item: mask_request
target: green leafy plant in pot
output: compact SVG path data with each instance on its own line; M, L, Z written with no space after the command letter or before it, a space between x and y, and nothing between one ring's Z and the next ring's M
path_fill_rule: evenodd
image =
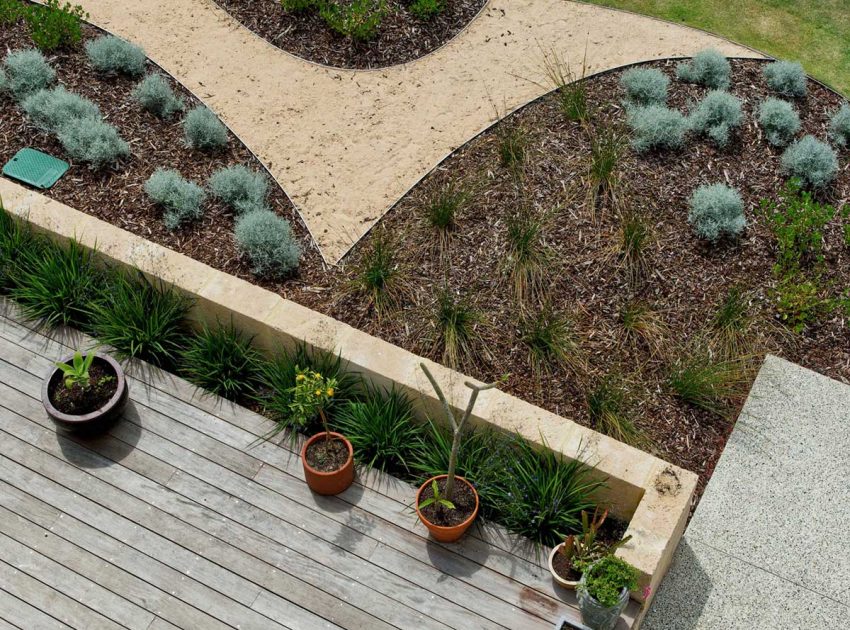
M67 431L91 433L104 430L120 417L126 407L129 396L129 391L123 371L119 364L109 356L97 354L94 349L84 354L80 350L54 364L44 381L42 391L42 400L45 411L58 428Z
M608 516L608 510L601 512L596 508L591 519L587 511L581 511L582 531L580 535L569 535L565 537L564 542L553 548L549 556L549 568L555 582L564 588L575 589L578 585L583 571L596 561L608 555L612 555L621 547L631 540L631 535L625 537L619 541L611 543L607 543L598 538L599 531Z
M456 466L464 428L471 415L480 392L496 387L496 383L481 385L465 382L471 393L466 409L461 417L457 418L450 406L442 390L425 364L419 365L432 385L445 412L447 420L453 431L453 438L447 474L433 477L427 480L418 490L415 505L417 514L433 538L441 542L455 542L461 538L474 521L479 511L479 500L478 493L469 481L456 475Z
M577 588L579 604L583 623L593 630L613 630L629 600L629 593L637 587L638 571L627 562L614 556L608 555L595 562L584 570L582 577Z
M292 424L296 426L305 426L318 415L321 419L324 431L309 438L302 447L301 456L306 482L313 492L322 495L335 495L344 491L353 483L354 475L353 447L349 440L339 433L330 431L325 410L333 398L337 384L336 379L323 377L321 373L309 369L296 366L295 385L289 391L292 397L289 406Z

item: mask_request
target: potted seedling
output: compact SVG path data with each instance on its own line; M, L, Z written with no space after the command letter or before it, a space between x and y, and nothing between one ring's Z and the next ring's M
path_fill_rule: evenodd
M129 390L122 367L109 355L97 354L94 349L84 355L80 350L54 364L44 381L42 391L42 403L49 417L61 430L88 433L106 429L121 416L128 402Z
M454 432L447 474L429 478L419 489L416 496L416 510L419 517L433 538L441 542L454 542L460 539L476 518L479 510L479 500L478 493L469 481L456 475L457 460L464 428L471 414L480 392L495 387L495 383L481 386L468 382L464 384L472 390L466 409L460 419L456 417L437 382L424 364L419 364L433 387L443 407L449 424Z
M594 562L608 555L612 555L632 538L630 534L618 542L608 544L598 539L598 532L608 516L607 509L600 515L597 507L591 519L586 511L582 511L581 515L582 523L582 531L580 535L566 535L564 542L553 548L549 556L549 569L556 583L563 587L571 590L576 588L584 570Z
M620 616L628 603L630 591L637 587L638 574L636 569L626 561L611 555L607 555L586 568L577 587L579 606L583 623L593 630L613 630Z
M308 439L302 447L301 456L306 482L312 491L321 495L335 495L344 491L353 483L354 475L353 446L343 435L330 430L325 409L333 398L337 384L336 379L323 377L320 373L296 366L295 386L290 390L292 397L289 407L293 423L303 427L318 415L321 419L324 430Z

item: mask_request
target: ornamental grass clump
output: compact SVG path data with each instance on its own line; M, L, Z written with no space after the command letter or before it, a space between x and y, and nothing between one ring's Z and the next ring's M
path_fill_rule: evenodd
M586 396L586 403L588 414L596 430L617 440L635 446L640 446L646 443L646 438L633 421L633 407L630 402L627 388L616 378L609 375L601 379Z
M56 79L56 72L50 65L42 53L36 49L26 49L9 53L4 60L4 67L7 88L17 100L21 101L28 96L51 85Z
M780 61L776 61L765 66L763 70L763 74L770 89L785 97L800 98L804 97L807 92L807 78L804 70L800 62Z
M121 158L129 155L129 145L123 140L115 127L101 119L81 118L75 118L64 124L58 132L57 136L63 147L71 158L89 164L91 168L97 170L113 164Z
M790 177L799 179L805 187L813 189L823 188L830 184L834 179L838 170L838 161L836 153L830 146L811 135L807 135L789 146L782 155L781 164L783 172Z
M112 35L105 35L89 41L85 45L87 57L90 63L98 73L110 75L124 75L130 77L138 77L144 73L146 61L146 55L143 49L132 43Z
M268 180L263 173L251 170L242 164L229 167L224 167L214 172L209 181L209 187L213 195L222 201L238 214L242 214L255 210L267 210L266 198L268 189Z
M621 77L620 83L626 93L626 98L629 105L645 106L652 105L666 105L670 80L664 73L657 69L635 68L625 72Z
M768 142L774 146L784 146L789 143L801 128L799 115L789 102L774 98L769 98L762 102L759 108L758 121L764 132Z
M699 134L708 136L717 146L723 147L727 145L731 132L739 126L743 120L742 104L740 100L727 92L719 90L713 90L701 101L691 113L688 120L689 127Z
M746 219L744 214L743 201L737 190L722 184L702 185L695 190L689 201L690 209L688 216L688 220L699 237L708 241L715 242L724 237L733 238L738 238L746 226Z
M255 392L259 380L261 355L252 347L252 339L243 335L231 325L226 326L219 324L213 328L204 324L199 332L190 338L180 357L180 372L193 384L213 394L232 400L239 400Z
M246 212L237 221L234 233L238 249L250 259L253 273L258 276L276 279L286 277L297 269L301 256L301 248L287 220L266 209L259 209Z
M830 136L835 144L843 148L850 146L850 105L844 103L831 117L829 128Z
M481 323L483 318L470 302L462 296L455 294L445 287L438 293L434 317L434 323L437 345L442 348L442 361L450 367L456 368L475 356L477 347L481 341L481 337L476 328Z
M186 222L200 218L203 214L202 206L206 199L206 192L195 183L184 179L177 171L161 168L156 170L144 184L145 191L152 201L164 209L163 217L166 228L170 230L175 230Z
M187 113L183 122L186 144L191 148L203 151L212 151L224 148L228 141L227 129L213 112L204 106L198 106Z
M676 70L678 79L686 82L699 84L714 89L725 89L729 84L729 76L732 69L727 58L717 50L709 49L697 53L691 60L679 63Z
M67 91L62 85L49 89L41 90L25 98L21 104L22 108L32 122L41 129L53 133L57 133L72 121L80 119L99 121L102 117L99 107L93 102L77 94Z
M628 123L632 131L632 147L637 151L642 153L654 150L663 150L678 149L684 146L686 133L688 129L687 119L681 112L661 105L649 105L651 106L630 108L627 114Z
M147 75L134 89L132 93L133 98L143 109L152 113L156 116L163 119L169 119L176 113L184 110L184 100L175 94L167 80L159 73Z

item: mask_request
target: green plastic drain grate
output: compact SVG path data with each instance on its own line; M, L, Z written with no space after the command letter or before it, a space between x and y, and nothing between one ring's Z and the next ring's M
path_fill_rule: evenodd
M68 163L44 153L30 148L23 148L2 168L2 173L6 176L26 183L41 189L48 189L54 185L69 168Z

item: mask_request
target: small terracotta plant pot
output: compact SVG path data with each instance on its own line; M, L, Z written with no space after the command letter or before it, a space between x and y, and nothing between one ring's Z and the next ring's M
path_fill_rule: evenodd
M110 399L98 409L89 413L77 415L65 413L56 408L51 400L51 393L63 377L62 371L57 367L53 367L48 373L43 383L42 392L42 401L46 412L59 429L68 432L91 434L105 431L121 417L127 405L129 398L129 389L122 367L109 355L96 354L93 364L98 364L114 374L116 381L116 390ZM73 354L63 358L59 363L67 363L73 360Z
M453 526L442 526L431 523L421 512L419 506L422 494L425 489L430 487L434 481L440 481L446 479L448 475L440 475L429 479L417 490L415 505L416 511L419 518L427 528L432 538L440 542L451 543L458 541L462 537L472 524L477 516L480 506L478 493L472 485L464 477L456 476L455 479L456 483L461 483L466 485L472 492L475 498L475 507L473 513L460 524Z
M343 442L348 450L348 457L344 465L336 471L324 472L315 469L307 462L307 449L316 442L326 439L327 433L322 432L313 436L303 444L301 457L306 481L311 490L316 494L329 496L342 493L353 483L354 473L353 446L343 435L335 432L330 433L332 439Z
M548 564L549 569L554 581L563 588L571 590L575 590L579 583L580 579L570 580L563 577L555 570L554 563L556 556L560 553L564 546L563 542L552 549L549 555Z

